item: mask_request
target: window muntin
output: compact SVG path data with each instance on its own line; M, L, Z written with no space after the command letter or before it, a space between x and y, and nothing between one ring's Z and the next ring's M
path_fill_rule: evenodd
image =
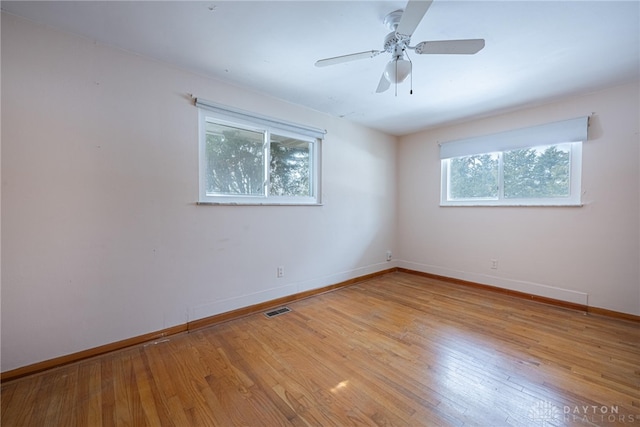
M200 109L200 203L227 204L319 204L320 174L319 164L320 150L320 139L287 130L279 129L266 125L258 119L256 124L243 117L227 117L223 114Z
M582 142L556 144L535 146L504 151L441 159L442 175L441 206L579 206L581 202L580 196Z

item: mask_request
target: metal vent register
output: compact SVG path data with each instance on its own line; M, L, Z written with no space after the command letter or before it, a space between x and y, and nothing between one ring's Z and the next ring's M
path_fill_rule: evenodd
M273 317L290 312L292 310L287 307L282 307L276 309L265 312L265 316L269 318Z

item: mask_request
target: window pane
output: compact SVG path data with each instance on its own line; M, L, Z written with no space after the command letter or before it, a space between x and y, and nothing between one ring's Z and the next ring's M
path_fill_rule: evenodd
M504 197L513 199L518 198L543 198L566 197L570 196L570 145L566 144L545 146L504 152Z
M310 163L311 144L310 142L272 134L270 146L270 195L275 196L311 196Z
M498 169L499 157L498 153L489 153L470 156L453 158L449 160L449 173L448 200L454 200L487 199L498 199Z
M214 123L206 122L206 195L247 195L260 196L264 194L264 155L263 151L264 139L263 133Z

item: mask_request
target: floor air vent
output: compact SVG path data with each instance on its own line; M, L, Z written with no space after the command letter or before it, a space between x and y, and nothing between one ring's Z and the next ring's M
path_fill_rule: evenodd
M265 311L265 316L269 318L273 317L290 312L292 310L287 307L282 307L266 312Z

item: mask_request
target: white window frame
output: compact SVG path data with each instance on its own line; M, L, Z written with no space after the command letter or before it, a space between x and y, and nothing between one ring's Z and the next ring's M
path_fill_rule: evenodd
M588 141L588 116L579 118L490 135L443 143L440 147L441 169L441 187L440 206L582 206L581 198L582 194L581 184L582 166L582 149L583 141ZM503 153L512 150L550 146L564 144L570 146L570 191L568 197L528 198L504 198ZM449 163L452 158L498 153L498 196L494 198L451 199L449 193Z
M198 204L223 205L321 205L321 144L326 131L286 122L218 104L198 98L195 105L199 108L199 197ZM263 133L265 141L264 148L264 160L266 181L262 195L235 195L211 194L206 192L206 122L215 123ZM310 143L309 163L310 175L310 196L274 196L269 194L270 137L272 133L281 136L293 138Z

